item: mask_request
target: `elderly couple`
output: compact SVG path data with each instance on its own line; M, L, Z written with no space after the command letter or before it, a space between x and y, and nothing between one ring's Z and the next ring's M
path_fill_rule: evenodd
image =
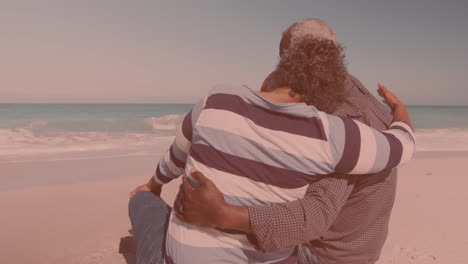
M380 83L377 91L391 112L366 90L356 78L348 74L344 65L342 49L327 24L317 19L306 19L290 26L283 34L280 44L280 60L274 71L266 78L260 92L255 91L246 86L216 87L187 114L170 148L157 165L156 172L149 182L136 188L131 194L129 213L137 245L137 263L174 263L178 264L235 263L308 263L333 264L376 263L386 237L389 219L395 196L397 166L411 159L415 149L415 139L406 107ZM180 176L184 179L172 209L159 196L163 185Z

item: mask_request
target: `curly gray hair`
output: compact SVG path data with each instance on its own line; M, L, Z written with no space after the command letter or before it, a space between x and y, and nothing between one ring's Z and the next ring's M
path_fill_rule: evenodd
M300 95L302 101L310 105L314 105L317 109L331 114L339 104L343 103L344 97L344 82L347 75L342 48L330 39L317 38L313 36L305 36L298 40L283 53L277 66L274 75L275 87L289 87L291 90L291 96Z

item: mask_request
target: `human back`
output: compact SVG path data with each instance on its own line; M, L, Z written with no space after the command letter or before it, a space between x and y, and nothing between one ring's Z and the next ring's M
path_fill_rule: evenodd
M293 201L304 196L309 184L315 180L317 175L326 174L332 170L334 166L330 158L334 156L326 140L328 128L324 126L325 113L318 111L315 107L300 103L281 104L273 102L260 96L245 86L238 87L219 88L212 91L204 101L204 105L193 125L192 143L187 163L186 171L195 168L216 184L224 195L226 201L231 204L245 206ZM257 251L244 235L229 233L215 229L205 229L187 225L172 216L168 232L168 253L175 263L186 263L190 260L194 263L219 263L227 259L237 263L260 263L297 257L293 254L294 247L286 248L280 252L264 253ZM189 253L191 248L196 248L199 253L196 260Z

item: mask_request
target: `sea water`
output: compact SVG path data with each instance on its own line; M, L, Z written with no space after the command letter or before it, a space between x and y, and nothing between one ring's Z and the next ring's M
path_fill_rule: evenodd
M187 104L0 104L0 162L12 162L42 160L54 160L101 157L109 156L149 155L163 153L171 141L179 124L193 105Z
M130 155L153 155L163 153L167 148L172 140L178 126L187 112L191 109L192 105L188 104L0 104L0 163L11 162L84 158L89 158L113 155L123 156ZM458 106L409 106L410 115L416 131L418 152L463 151L468 151L468 107Z

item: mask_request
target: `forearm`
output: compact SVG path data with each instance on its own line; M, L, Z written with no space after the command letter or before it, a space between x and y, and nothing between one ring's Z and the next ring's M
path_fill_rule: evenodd
M403 122L407 124L412 128L412 125L410 120L408 110L407 112L407 107L403 104L399 104L393 107L392 108L393 118L392 123L395 122Z
M167 183L179 177L184 174L189 150L191 146L192 132L192 112L189 112L184 118L181 125L179 126L174 140L169 148L160 160L156 168L155 177L156 184L162 185Z
M265 205L245 206L226 205L213 220L216 228L239 231L244 233L254 240L253 242L258 249L267 252L272 252L280 249L297 245L316 239L326 231L334 218L330 213L334 211L329 208L325 208L323 203L316 197L310 197L306 200L299 200L286 203ZM312 210L307 212L305 208Z
M319 238L328 228L335 216L328 216L329 210L334 211L330 208L324 208L320 200L311 200L316 198L309 200L300 199L296 201L278 204L262 205L253 206L249 207L249 212L253 236L259 249L265 252L271 252L285 248L291 247ZM309 202L312 206L308 206Z
M265 252L270 252L298 245L313 240L317 239L325 234L346 202L353 189L353 180L348 176L329 176L321 179L315 182L310 185L304 198L289 202L249 206L249 216L253 236L259 249Z
M219 216L215 220L215 224L218 228L225 229L234 230L242 232L246 234L252 234L253 232L252 227L250 222L249 213L248 207L244 206L239 206L228 204L226 203L222 210L220 212Z
M162 189L162 185L157 183L155 180L154 176L153 176L148 180L147 185L150 188L151 192L158 196L160 196Z
M226 204L223 209L213 221L216 227L223 229L233 230L245 233L254 239L257 247L264 252L270 252L304 243L318 238L327 230L335 217L338 211L332 210L340 207L342 203L334 197L332 204L324 204L316 195L310 195L308 198L286 203L265 205L248 206L238 206ZM305 210L306 207L310 211Z

